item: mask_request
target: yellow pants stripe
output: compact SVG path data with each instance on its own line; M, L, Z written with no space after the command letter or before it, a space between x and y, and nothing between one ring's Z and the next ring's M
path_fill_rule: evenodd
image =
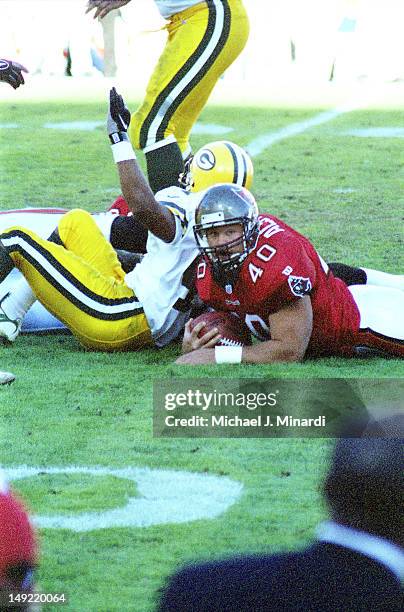
M11 228L1 236L2 241L15 264L24 275L38 298L47 309L70 328L72 332L87 347L102 350L133 350L152 343L151 333L142 306L132 290L124 282L124 273L111 246L102 235L91 216L84 211L76 210L65 214L59 225L59 231L64 247L42 239L33 232L21 227Z
M245 46L249 33L248 19L241 0L207 0L175 15L167 27L169 34L168 42L150 80L144 102L133 118L130 129L131 140L137 148L145 148L174 135L182 151L186 150L190 131L206 102L216 82Z
M2 235L2 241L10 254L18 252L28 262L62 295L83 311L96 318L108 320L119 320L133 315L142 313L143 309L136 296L121 298L106 298L93 292L84 285L45 248L38 244L34 238L23 231L17 229Z

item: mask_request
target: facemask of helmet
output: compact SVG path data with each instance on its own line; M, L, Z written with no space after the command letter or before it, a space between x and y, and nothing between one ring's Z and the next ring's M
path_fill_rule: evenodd
M254 197L247 189L231 184L223 184L208 188L197 208L195 216L196 222L194 229L194 234L198 247L208 260L211 266L214 278L218 283L224 286L228 284L234 285L236 281L243 262L256 245L259 231L258 210ZM232 241L220 246L210 246L208 240L208 232L211 228L227 226L239 224L242 230L241 236Z
M250 189L253 181L253 165L250 157L243 149L234 143L227 141L218 141L207 144L197 151L194 156L186 159L184 172L180 177L179 183L181 187L189 191L196 192L204 190L211 186L221 183L232 183Z

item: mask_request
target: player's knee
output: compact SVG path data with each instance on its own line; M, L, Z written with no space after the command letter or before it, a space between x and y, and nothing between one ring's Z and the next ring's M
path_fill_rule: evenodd
M87 211L78 207L67 212L64 216L66 218L76 219L77 218L91 218L91 214Z
M59 223L59 228L64 226L68 224L73 226L76 225L82 226L81 225L89 222L89 220L92 220L90 213L82 209L73 209L66 213L61 219Z
M86 211L82 209L74 209L64 214L59 222L58 226L58 230L60 238L63 244L66 244L66 240L68 235L72 232L76 233L80 232L84 232L86 227L90 224L93 224L94 222L90 214Z

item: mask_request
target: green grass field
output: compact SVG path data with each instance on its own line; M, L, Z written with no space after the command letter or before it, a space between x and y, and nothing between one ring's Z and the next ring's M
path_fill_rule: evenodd
M41 592L67 592L71 611L151 611L164 578L184 561L225 555L237 551L277 550L302 545L312 537L315 524L326 515L319 488L331 442L323 439L157 439L152 437L152 384L162 379L196 377L313 379L337 377L365 379L404 378L404 363L398 360L355 360L327 359L293 365L182 368L174 363L180 347L136 353L110 354L84 352L71 336L21 336L12 347L0 347L0 367L18 375L14 385L0 389L0 463L7 468L24 465L42 468L39 473L14 481L34 513L47 516L102 512L125 506L129 497L142 498L136 483L110 472L124 468L172 469L231 478L244 486L238 500L216 518L156 524L146 527L118 527L81 531L59 528L41 528L41 561L38 577ZM404 164L402 138L363 138L346 134L353 129L404 126L404 112L390 110L356 110L274 144L255 158L254 192L261 209L278 215L311 238L324 259L403 273ZM117 177L103 126L91 131L45 129L44 122L104 121L105 103L28 103L0 102L0 123L20 126L0 131L0 205L2 209L32 206L82 207L90 211L104 210L119 193ZM244 146L263 133L274 132L317 115L324 109L207 107L199 121L234 128L226 137ZM52 467L80 466L84 472L47 474L45 469ZM218 137L207 135L192 138L194 148ZM91 476L84 469L98 466L105 471Z

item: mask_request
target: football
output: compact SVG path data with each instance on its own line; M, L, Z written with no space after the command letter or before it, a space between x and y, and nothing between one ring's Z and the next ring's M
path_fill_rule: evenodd
M205 326L199 334L199 338L216 326L222 337L218 344L221 346L237 346L252 345L252 340L250 331L242 319L233 313L220 311L207 311L193 320L191 326L191 330L200 322L205 321Z

